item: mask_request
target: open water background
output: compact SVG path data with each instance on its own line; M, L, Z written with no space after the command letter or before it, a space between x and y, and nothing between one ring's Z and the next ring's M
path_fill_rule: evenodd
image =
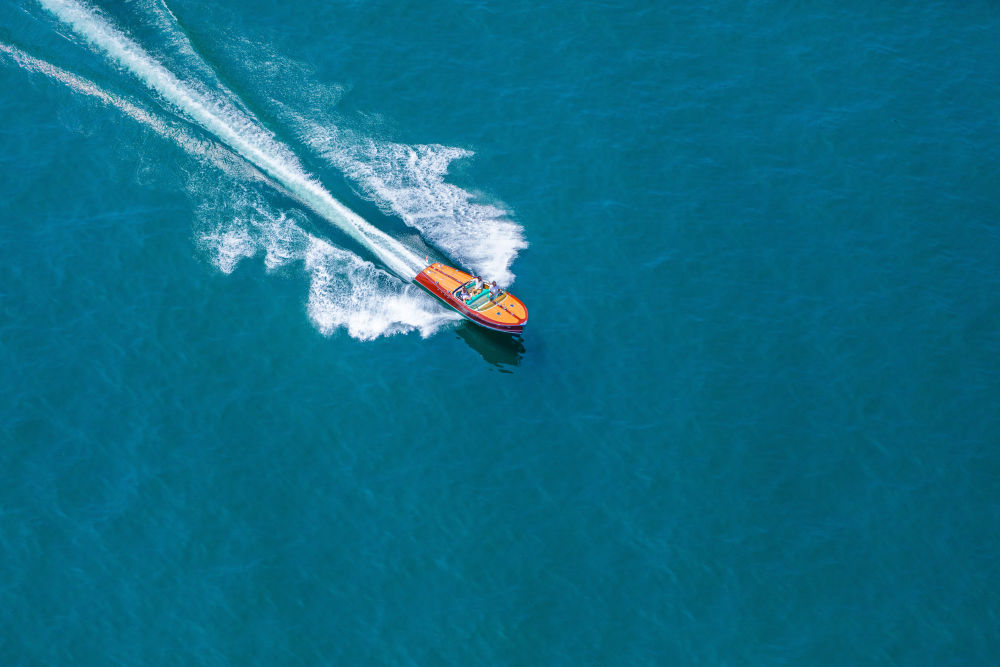
M5 0L0 6L0 659L4 665L65 664L623 664L994 664L1000 651L1000 271L1000 8L997 3L559 2L299 2L158 0L89 4ZM303 204L308 180L411 251L500 276L529 307L532 320L519 343L459 324L385 264L406 255L390 241L358 239L340 209ZM264 157L249 161L231 142L250 136ZM228 142L204 124L214 117L236 132ZM261 159L291 170L280 178L261 172Z

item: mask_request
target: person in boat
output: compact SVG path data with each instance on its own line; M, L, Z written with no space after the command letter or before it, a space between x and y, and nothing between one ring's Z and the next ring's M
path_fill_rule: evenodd
M500 289L497 285L496 281L492 281L489 290L491 300L492 299L496 299L500 293Z
M478 293L483 287L483 282L482 278L477 274L474 278L472 289L474 293Z
M464 284L459 290L457 294L458 298L465 303L469 298L470 295Z

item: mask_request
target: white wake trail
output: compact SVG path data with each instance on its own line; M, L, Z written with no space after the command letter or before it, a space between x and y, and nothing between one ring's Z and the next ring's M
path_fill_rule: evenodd
M313 68L271 49L267 44L249 37L234 37L230 31L217 30L212 39L226 43L232 69L248 75L259 95L259 101L295 130L297 137L357 185L357 193L376 204L385 214L395 216L465 267L507 286L515 279L510 267L518 253L528 246L523 228L512 219L507 207L493 197L462 188L447 179L452 162L471 158L475 154L469 149L433 144L405 144L373 136L369 117L357 128L358 123L332 111L344 94L344 87L315 81ZM184 66L211 72L165 4L165 0L132 0L143 5L148 16L172 44L185 55ZM224 91L235 104L242 105L240 98L226 89L212 74L213 89Z
M274 182L219 143L197 138L186 127L169 121L125 98L105 90L93 82L33 56L16 47L0 42L0 61L5 57L24 70L51 78L75 92L112 107L183 149L186 153L218 169L222 179L209 170L191 173L188 188L199 204L200 231L197 240L214 265L226 274L233 272L240 260L262 254L269 272L300 261L310 279L307 315L321 333L329 336L342 327L353 338L364 340L416 330L425 338L460 316L437 306L414 286L405 284L374 265L301 229L301 214L274 210L251 184L255 182Z
M510 266L517 254L528 245L520 226L508 218L508 211L498 206L482 202L473 194L445 180L451 162L472 156L468 150L440 145L410 145L373 139L332 125L313 122L292 113L303 141L361 186L364 195L376 202L387 213L397 215L437 246L477 272L496 280L502 285L509 285L514 279Z
M60 82L76 92L96 99L103 103L116 108L127 116L144 125L166 139L172 140L188 153L202 157L221 170L229 174L244 177L255 175L259 178L264 178L251 168L241 169L235 156L226 149L215 143L198 139L183 128L173 125L151 112L120 96L104 90L89 80L71 73L43 60L36 58L16 47L0 42L0 53L4 54L24 70L44 75Z
M224 185L225 196L219 196L220 184L210 175L205 183L191 185L202 192L199 215L204 221L199 241L219 270L231 274L243 259L263 254L264 264L270 272L300 261L310 281L307 305L308 317L322 334L329 335L342 328L353 338L365 340L416 330L425 338L441 327L461 319L458 314L440 307L413 284L404 284L394 276L357 256L303 230L304 216L297 210L281 211L266 202L257 189L235 181Z
M38 0L45 9L116 63L128 70L169 104L213 135L276 181L303 204L336 226L370 250L394 272L409 281L424 267L419 257L396 240L370 224L331 196L318 181L303 170L290 150L275 139L253 119L241 114L221 100L211 98L179 79L137 44L91 9L73 0Z

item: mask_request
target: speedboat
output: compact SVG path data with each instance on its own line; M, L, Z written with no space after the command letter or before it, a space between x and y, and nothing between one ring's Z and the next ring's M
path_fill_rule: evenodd
M436 262L422 270L415 278L415 282L467 319L479 325L492 330L514 334L521 334L528 317L527 309L521 301L508 292L501 290L496 297L491 297L488 289L484 284L480 289L475 288L475 277L455 268Z

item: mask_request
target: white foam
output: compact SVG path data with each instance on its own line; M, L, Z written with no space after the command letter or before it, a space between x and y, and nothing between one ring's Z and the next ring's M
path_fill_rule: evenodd
M445 180L451 162L474 155L470 150L436 144L412 145L377 140L329 125L321 125L296 116L303 140L333 165L358 183L364 193L385 211L400 216L406 224L418 230L435 245L476 272L505 285L513 281L510 266L519 251L527 247L522 227L509 219L509 212L500 206L481 202L476 195Z
M282 55L271 46L255 38L224 33L217 37L227 41L225 52L230 54L232 64L237 66L251 77L262 101L277 102L274 96L279 96L287 103L293 104L296 109L308 109L313 113L331 109L339 103L348 89L344 84L324 82L317 79L315 67Z
M241 259L255 256L258 251L257 245L245 226L238 224L233 224L227 227L218 229L203 236L202 240L205 245L213 253L213 264L223 272L227 274L231 274Z
M510 218L510 213L502 204L485 202L482 196L446 181L451 163L474 156L471 150L437 144L412 145L373 138L381 122L376 114L346 119L330 110L339 103L345 91L345 87L317 82L313 68L282 55L258 41L220 35L219 39L229 39L227 51L235 53L234 64L252 74L255 88L266 86L268 94L263 96L279 118L291 124L303 142L358 185L361 195L376 203L387 214L399 216L404 222L466 267L506 285L514 280L510 268L519 251L527 247L523 228Z
M321 332L328 334L343 326L352 337L368 340L387 335L417 330L425 338L444 325L458 321L462 318L456 313L439 307L412 285L405 285L393 276L356 256L313 236L305 257L305 266L311 277L308 306L308 315Z
M227 95L227 101L237 106L244 112L250 112L239 98L226 88L216 73L198 53L185 32L181 28L178 18L163 0L129 0L138 11L134 16L144 16L146 20L176 53L178 57L170 59L171 69L192 74L206 81L213 91L217 94L221 92ZM186 83L189 85L197 83L189 77ZM169 55L169 50L164 50L160 55Z
M298 200L371 250L393 271L405 279L410 279L424 267L419 257L396 240L371 225L331 196L319 182L303 170L292 152L279 142L254 119L227 102L224 97L207 95L199 86L185 84L138 45L93 10L73 0L39 0L42 6L91 44L101 50L113 61L130 71L168 104L195 122L276 181Z
M235 157L229 150L218 144L197 138L179 124L169 122L158 115L123 97L104 90L88 79L76 75L26 53L16 47L0 42L0 53L7 55L16 64L26 71L44 75L65 85L76 92L95 99L116 109L161 136L174 142L188 153L201 158L229 174L245 178L260 178L260 174Z
M226 274L232 273L242 260L262 254L268 271L301 262L310 277L307 313L317 329L328 335L343 327L353 337L366 340L416 330L426 337L442 326L460 319L457 314L443 309L418 290L349 252L339 249L303 231L295 211L275 211L251 185L263 177L222 146L194 137L181 126L169 122L123 97L105 91L92 82L32 56L17 48L0 42L0 52L26 71L44 75L62 83L72 90L114 107L159 135L174 142L189 154L217 171L195 171L190 174L188 190L198 204L198 242L214 266Z
M198 239L215 266L225 273L231 273L241 260L263 254L266 268L273 271L300 261L310 278L309 294L306 308L309 318L321 333L328 336L343 327L351 337L366 340L417 330L424 338L446 324L461 320L458 314L442 308L414 287L352 253L334 246L302 229L293 212L275 210L251 191L232 183L232 196L215 208L210 198L198 211L205 230ZM218 184L200 181L192 184L193 189L216 188Z

